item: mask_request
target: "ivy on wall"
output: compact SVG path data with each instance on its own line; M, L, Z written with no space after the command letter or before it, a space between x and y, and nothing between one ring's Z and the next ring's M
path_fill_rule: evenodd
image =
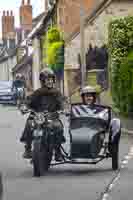
M45 62L48 66L49 67L55 72L58 77L62 77L64 68L64 44L63 35L61 31L56 27L51 27L48 31L45 38L44 37L43 44L43 52L44 50L43 57L43 63Z

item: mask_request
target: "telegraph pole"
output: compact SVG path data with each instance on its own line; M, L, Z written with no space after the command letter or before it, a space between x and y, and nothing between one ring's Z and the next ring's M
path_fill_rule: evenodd
M81 88L83 88L85 86L86 82L86 64L85 49L85 42L84 44L85 40L85 34L84 30L85 20L85 12L82 4L82 0L80 0L80 47L81 63Z

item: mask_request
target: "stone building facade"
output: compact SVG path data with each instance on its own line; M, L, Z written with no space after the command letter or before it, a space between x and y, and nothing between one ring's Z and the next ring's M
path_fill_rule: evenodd
M92 11L91 13L85 21L85 30L84 28L85 35L85 39L84 43L86 52L89 45L90 44L92 44L93 48L95 46L101 47L103 44L107 44L108 40L108 26L111 20L115 19L119 17L123 17L127 16L131 14L132 16L133 8L133 1L131 0L103 0L104 3L100 2L99 3ZM79 71L79 67L80 67L79 63L78 56L80 53L80 32L78 31L74 33L72 38L66 43L65 58L65 68L66 74L65 76L67 80L65 81L67 90L66 88L68 94L72 92L69 86L69 77L67 74L74 71ZM77 86L73 81L73 85L76 89Z

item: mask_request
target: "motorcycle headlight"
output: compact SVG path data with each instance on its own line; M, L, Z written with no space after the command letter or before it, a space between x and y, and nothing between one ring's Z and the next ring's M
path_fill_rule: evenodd
M34 120L30 120L30 124L31 128L34 128L35 127L35 123Z

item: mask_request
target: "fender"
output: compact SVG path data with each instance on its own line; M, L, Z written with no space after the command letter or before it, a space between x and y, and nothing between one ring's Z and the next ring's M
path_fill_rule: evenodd
M121 123L120 119L116 118L115 118L111 120L110 127L109 138L109 142L114 143L119 143L120 138L121 134Z

